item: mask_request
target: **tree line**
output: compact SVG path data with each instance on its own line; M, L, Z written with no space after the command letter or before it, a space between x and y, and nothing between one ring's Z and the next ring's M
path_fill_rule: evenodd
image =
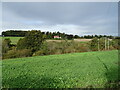
M85 43L75 42L74 40L70 40L70 41L65 39L65 40L62 41L64 42L47 42L46 39L46 34L43 33L43 32L36 30L31 30L33 31L28 31L28 32L25 36L24 38L19 39L19 40L16 45L11 43L11 41L8 37L8 40L7 38L2 41L2 57L3 59L14 58L26 57L35 56L47 55L58 54L72 53L79 52L86 52L93 51L110 50L119 49L120 43L119 44L119 39L111 39L113 40L107 39L103 37L99 39L98 38L94 38L89 42ZM109 40L109 44L108 42ZM109 48L106 48L107 47Z
M109 35L86 35L82 36L69 34L58 32L60 31L56 32L52 32L46 31L48 32L42 32L42 35L43 33L46 37L46 39L54 39L54 36L58 36L62 38L60 39L69 39L70 40L76 38L74 39L79 38L86 39L99 38L106 37L110 39L113 39L115 37L111 35L107 36ZM18 30L20 31L16 30L9 30L7 31L3 31L2 34L3 36L8 37L24 37L28 34L27 33L31 32L29 31L31 30L27 31Z

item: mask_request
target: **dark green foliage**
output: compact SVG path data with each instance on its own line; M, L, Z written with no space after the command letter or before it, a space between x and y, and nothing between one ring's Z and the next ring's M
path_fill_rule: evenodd
M105 35L85 35L80 38L83 38L90 39L95 38L99 38L106 37L110 39L113 39L114 37L110 35L111 36Z
M50 54L48 48L48 43L47 42L43 42L43 44L41 46L40 50L39 50L34 53L33 52L33 56L37 56L46 55Z
M76 35L75 34L74 38L80 38L80 36Z
M17 49L20 50L18 49L23 49L27 48L27 46L26 39L24 38L20 38L17 44Z
M19 40L17 44L17 49L30 49L34 52L38 50L40 50L42 44L45 38L45 34L44 36L41 31L32 30L34 31L29 31L27 35L22 39Z
M73 39L73 35L68 35L66 36L68 40L72 40Z
M25 37L20 39L17 44L17 48L15 45L11 44L10 45L11 41L9 39L5 39L3 42L3 53L4 51L3 55L3 59L8 58L12 58L27 57L32 56L32 54L36 51L40 50L41 46L43 42L46 37L46 36L41 33L41 31L37 31L33 30L34 31L29 31Z
M24 31L12 30L7 30L9 31L4 31L3 30L2 35L6 36L19 37L24 37L27 33L29 31Z
M88 35L84 35L86 36L83 36L83 38L90 39L95 37L97 36L90 35L92 36Z
M52 39L53 37L51 32L46 32L47 39Z
M98 50L98 38L95 38L91 41L90 46L91 50L96 51Z
M111 36L105 35L87 35L81 36L75 35L71 35L63 33L58 32L60 31L56 32L52 32L54 33L48 31L46 32L42 32L42 34L46 35L47 40L48 39L52 39L55 37L53 36L57 36L56 35L61 37L63 39L67 39L80 38L91 39L96 37L97 38L106 37L111 39L115 38L114 37L110 35ZM10 30L2 32L2 35L6 36L19 37L23 37L30 31L26 31L18 30L20 31L16 30ZM120 37L115 37L118 38Z
M119 49L120 51L120 39L113 39L112 41L112 45L115 49Z

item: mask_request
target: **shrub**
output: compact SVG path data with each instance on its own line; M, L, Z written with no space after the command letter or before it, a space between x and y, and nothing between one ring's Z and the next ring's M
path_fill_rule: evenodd
M11 40L8 38L7 40L7 38L3 40L2 43L2 53L7 53L8 49L9 51L10 49Z
M49 54L48 43L45 41L44 41L41 46L40 51L42 51L44 55L48 55Z
M2 55L4 56L1 58L5 59L14 58L16 57L16 50L10 50L6 53Z
M60 42L47 42L46 46L47 44L47 49L49 54L55 54L56 52L57 49L58 51L58 44L60 48L62 46L58 43Z
M111 42L111 43L115 50L116 49L120 49L120 40L118 39L113 39Z
M48 43L47 42L43 42L41 46L40 50L36 51L33 55L34 56L38 56L51 54L49 52L48 46Z
M32 54L31 50L27 49L19 50L14 50L16 49L12 50L9 50L7 53L3 54L3 59L16 58L24 57L28 57L32 55Z
M73 41L69 41L65 40L67 41L57 42L47 42L47 46L48 48L49 54L59 54L70 53L79 52L83 52L90 51L89 46L88 48L88 43L82 43Z
M27 47L26 39L24 38L20 38L17 44L17 50L26 49Z
M99 39L99 46L100 50L105 50L105 39L107 38L103 37ZM106 47L107 45L107 39L106 41Z
M98 50L98 40L99 39L95 38L90 42L90 46L91 50L96 51Z

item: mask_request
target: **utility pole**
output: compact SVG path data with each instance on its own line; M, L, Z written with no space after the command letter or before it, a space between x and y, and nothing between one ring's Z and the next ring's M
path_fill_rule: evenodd
M98 51L100 51L99 42L99 38L98 41Z
M105 51L106 49L106 36L105 38Z
M109 49L109 37L108 39L108 51Z

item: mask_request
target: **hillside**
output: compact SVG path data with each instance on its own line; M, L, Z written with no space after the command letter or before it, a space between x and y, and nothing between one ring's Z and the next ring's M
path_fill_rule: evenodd
M98 88L105 87L107 82L109 81L113 81L117 80L118 72L118 51L116 50L112 50L114 51L104 51L96 52L76 53L59 55L39 56L32 57L26 58L20 58L5 60L1 61L3 62L3 69L2 67L3 73L3 79L2 84L4 88L80 88L93 87Z

